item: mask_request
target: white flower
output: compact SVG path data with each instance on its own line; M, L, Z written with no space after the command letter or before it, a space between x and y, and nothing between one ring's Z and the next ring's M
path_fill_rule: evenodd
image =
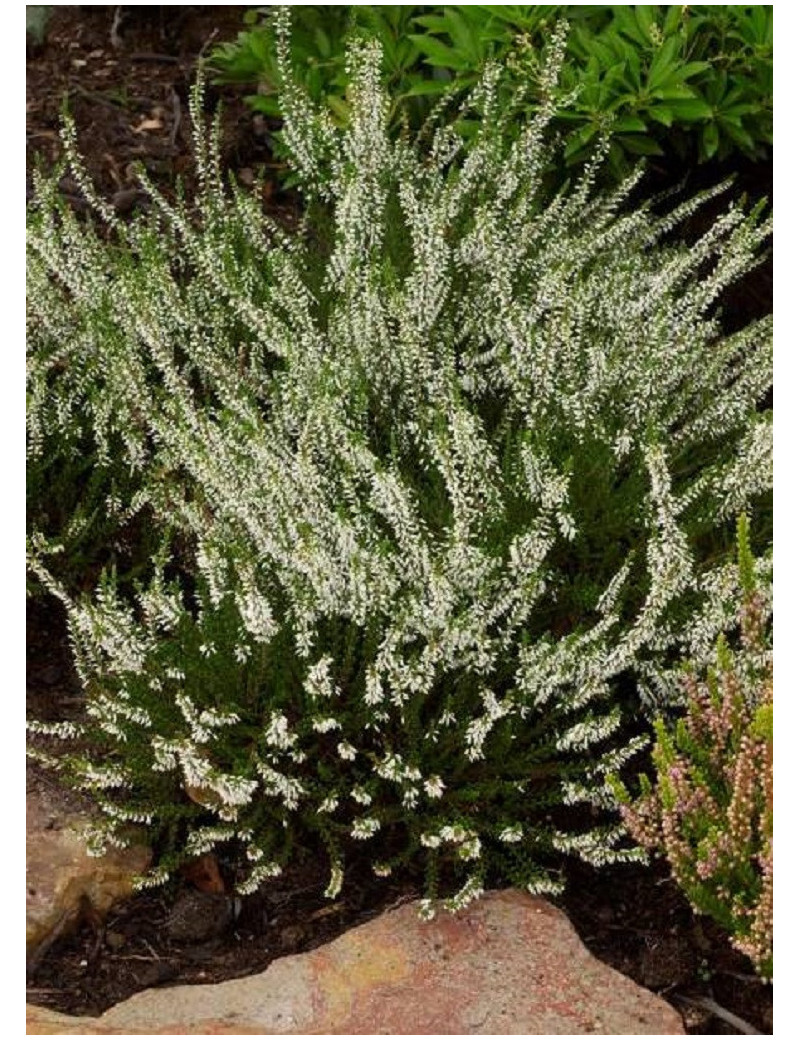
M482 846L480 840L477 836L473 836L462 844L458 851L459 857L465 860L470 860L479 858Z
M466 840L468 836L467 832L462 825L444 825L439 832L442 840L454 843L460 843Z
M469 878L459 891L455 895L449 899L445 900L445 908L451 912L457 912L482 896L484 890L480 878L475 876Z
M435 910L433 900L425 898L420 901L419 911L419 915L421 919L428 921L433 919L435 915Z
M268 643L278 630L278 626L274 619L270 605L266 598L251 587L242 594L237 596L236 600L245 629L257 643Z
M366 840L376 833L380 827L380 823L378 819L374 818L362 818L354 821L351 831L351 837L361 840Z
M366 689L364 699L365 703L371 706L374 706L382 702L384 698L381 679L379 673L373 669L369 669L367 673L366 684Z
M425 781L424 786L425 793L432 799L440 799L444 793L445 785L441 778L437 775L430 777Z
M334 730L341 729L341 724L335 719L331 717L319 717L312 720L312 728L317 732L322 733L326 733Z
M348 741L342 741L337 746L338 756L344 760L353 761L356 757L357 751Z
M413 788L405 788L402 797L402 804L407 809L413 809L418 804L419 796L418 791Z
M310 697L315 700L321 698L331 698L338 692L333 683L331 675L331 668L334 660L329 656L325 656L309 669L306 679L305 688Z
M372 797L366 789L362 787L354 787L351 792L351 796L356 802L365 806L371 804L372 800Z
M342 868L340 863L333 863L331 870L331 874L329 884L324 894L328 899L335 899L340 893L342 886L344 877Z
M277 711L273 711L268 725L265 731L265 737L268 744L284 750L292 747L296 742L297 738L296 734L290 734L288 726L288 720L285 715Z
M236 890L239 894L245 895L254 893L259 887L264 880L282 875L282 867L276 862L258 863L251 872L249 876L237 885Z
M252 654L252 649L249 645L242 643L237 643L234 649L234 656L236 661L240 664L245 664Z

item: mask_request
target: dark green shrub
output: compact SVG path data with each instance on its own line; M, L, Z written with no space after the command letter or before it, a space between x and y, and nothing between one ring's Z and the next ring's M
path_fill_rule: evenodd
M390 127L419 129L435 102L460 98L477 83L488 60L501 60L507 68L500 89L515 116L530 116L541 103L537 83L543 48L558 18L567 18L571 28L555 120L564 135L559 164L561 170L585 161L605 135L611 135L609 163L619 179L639 157L668 155L692 162L741 154L751 159L766 156L772 141L772 9L768 6L711 6L601 5L595 6L433 5L428 6L296 8L293 52L305 88L316 101L326 103L341 126L349 116L344 59L347 34L370 34L381 42L392 101ZM269 8L254 8L249 17L250 28L234 42L218 46L211 59L222 80L258 84L260 92L249 99L255 109L277 117L278 71ZM467 118L456 124L462 133L475 132L478 122Z

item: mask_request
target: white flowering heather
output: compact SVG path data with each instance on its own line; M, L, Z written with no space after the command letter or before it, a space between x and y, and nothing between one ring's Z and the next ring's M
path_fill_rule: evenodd
M771 326L767 320L725 337L714 311L722 289L754 265L769 228L734 205L692 246L665 245L662 238L704 201L697 198L665 216L625 204L630 183L613 197L593 195L592 174L548 201L539 182L547 161L546 118L562 34L543 78L543 112L508 145L491 69L475 95L482 129L466 147L444 126L427 152L387 136L377 48L360 43L350 52L352 123L339 131L286 80L285 127L308 207L300 228L289 233L262 215L259 198L225 186L194 101L201 193L195 205L154 196L151 214L125 223L94 200L110 231L104 236L59 204L54 183L39 179L29 221L29 433L32 458L60 440L93 445L99 460L115 456L135 490L115 508L161 534L162 545L139 592L107 579L95 596L76 596L48 573L44 539L31 539L31 568L64 600L89 710L80 746L94 748L100 765L76 764L79 780L102 791L107 841L122 841L134 819L147 817L166 844L148 883L162 880L184 857L219 844L241 852L240 890L249 891L287 865L298 846L327 849L332 868L329 896L340 892L348 850L357 849L384 876L418 855L427 859L431 899L441 873L457 910L499 876L539 893L553 890L559 851L600 863L628 856L618 828L580 829L588 802L597 818L613 801L605 775L622 767L642 742L621 737L625 684L657 697L674 660L714 631L727 565L705 560L702 546L770 485L768 416L757 410L771 379Z

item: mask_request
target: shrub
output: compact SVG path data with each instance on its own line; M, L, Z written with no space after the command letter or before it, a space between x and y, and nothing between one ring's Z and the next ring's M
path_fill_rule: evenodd
M32 42L37 45L41 45L44 41L46 36L48 22L52 13L52 6L26 5L26 42Z
M643 775L641 795L621 810L626 824L639 843L666 856L675 878L696 911L711 916L730 933L734 946L747 955L763 978L772 978L773 837L772 832L772 653L769 627L771 590L757 574L749 547L747 522L743 516L739 529L741 603L739 647L732 648L722 634L718 639L716 664L708 667L704 680L695 666L686 671L687 715L674 727L659 719L653 761L656 774L655 786Z
M407 125L418 130L434 106L475 86L487 61L500 60L506 64L499 90L521 116L530 116L541 102L535 85L544 47L559 17L569 21L570 32L555 117L564 139L556 161L560 172L589 158L603 135L610 135L609 165L619 179L642 154L700 161L740 154L752 159L766 156L772 141L772 12L770 6L546 5L443 5L369 7L355 5L332 8L298 7L293 52L307 90L344 125L349 109L344 53L349 32L377 35L384 49L384 69L393 91L389 122L397 132ZM256 110L278 117L279 69L270 7L248 11L249 28L234 42L217 46L211 58L223 81L257 84L260 91L247 99ZM475 132L478 122L463 118L457 125L462 133Z
M771 380L771 321L723 337L712 308L722 288L755 264L769 225L734 204L691 248L659 243L702 196L658 217L647 207L624 211L625 192L593 197L590 166L571 192L544 204L540 193L551 101L509 145L492 67L472 98L482 122L468 146L445 124L425 153L388 135L378 47L356 42L349 54L353 121L341 130L288 79L288 24L281 21L280 48L286 135L306 199L305 221L290 234L263 215L258 198L222 182L214 140L202 131L199 92L193 102L201 192L195 206L153 195L153 213L123 223L86 184L68 132L66 149L110 235L100 235L58 203L53 183L39 178L29 223L32 399L49 416L30 415L40 440L84 436L121 454L136 486L123 509L141 513L163 540L135 595L107 575L93 597L74 596L34 552L30 566L67 605L76 662L88 692L86 724L36 725L39 753L96 797L105 814L96 849L127 840L131 823L151 828L161 856L146 882L162 881L184 858L215 848L241 852L240 888L249 892L303 849L328 849L335 896L347 854L366 848L379 875L424 856L431 899L441 876L454 908L474 897L490 877L549 892L563 852L598 864L641 855L626 845L607 778L644 744L624 726L635 680L650 699L675 693L669 657L706 644L709 617L727 608L719 587L726 571L704 559L700 547L770 483L770 421L756 408ZM552 98L565 32L559 31L540 86ZM50 737L78 741L71 752L52 753Z

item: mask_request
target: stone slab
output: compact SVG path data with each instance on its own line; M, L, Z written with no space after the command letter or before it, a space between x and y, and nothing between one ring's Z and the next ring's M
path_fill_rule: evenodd
M590 955L565 915L547 902L514 890L491 893L456 916L441 913L430 923L420 919L416 902L390 911L311 952L274 961L262 974L213 985L163 988L140 993L95 1019L76 1020L30 1008L28 1033L74 1033L77 1020L83 1035L124 1034L136 1035L327 1034L684 1035L681 1017L669 1004Z
M146 848L139 846L123 850L114 850L104 857L89 857L79 833L87 821L81 814L62 815L53 812L42 792L29 791L26 800L27 846L26 883L26 946L29 959L56 929L65 933L77 921L82 903L87 900L94 910L103 915L115 902L132 894L132 877L148 868L150 854Z

